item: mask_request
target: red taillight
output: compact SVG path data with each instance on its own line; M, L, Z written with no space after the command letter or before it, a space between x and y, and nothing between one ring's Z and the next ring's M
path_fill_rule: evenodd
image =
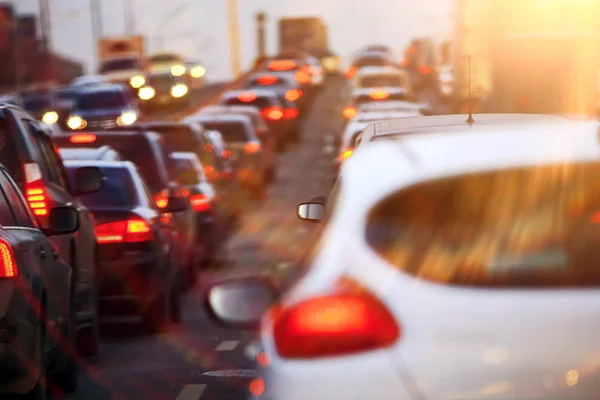
M227 159L231 157L232 153L231 150L223 150L221 153L221 155L222 157Z
M355 67L350 67L345 71L344 76L348 79L350 79L354 77L357 71L357 68Z
M356 116L358 112L356 108L354 107L346 107L342 112L342 116L343 114L344 118L348 119L352 118Z
M390 93L386 91L375 91L370 93L370 98L374 100L382 100L386 99L390 97Z
M299 113L297 109L295 108L284 109L284 118L287 119L294 119L298 117Z
M255 93L251 92L244 92L238 95L238 99L243 102L253 102L255 99L256 101L257 96Z
M405 58L406 59L404 59L400 62L400 66L402 67L406 67L410 66L410 60Z
M411 55L416 53L416 47L414 46L409 46L406 51L407 54L411 54Z
M298 89L291 89L286 92L285 98L289 101L293 102L298 100L298 99L302 97L302 91Z
M261 112L264 118L274 121L275 121L279 120L283 118L283 112L281 108L277 107L270 107L272 108L267 108L262 110Z
M1 264L0 269L0 278L12 278L17 276L18 272L17 265L11 245L6 241L0 237L0 260Z
M168 191L167 189L163 189L162 191L158 193L154 196L155 202L156 204L159 209L163 209L167 207L168 203Z
M269 70L274 71L287 71L295 69L297 65L293 60L276 60L278 61L273 61L269 63L268 68Z
M256 153L260 151L261 147L260 143L254 142L249 142L244 145L244 150L248 153Z
M427 75L432 73L432 71L431 67L427 66L420 66L418 70L420 74L425 75Z
M193 209L197 212L201 212L210 210L212 207L209 199L203 194L195 194L190 197L190 201Z
M75 144L84 143L92 143L96 141L96 135L94 134L77 134L70 136L70 138L69 139L71 143L77 143Z
M349 148L342 152L338 158L339 161L342 162L351 157L353 153L354 148Z
M303 84L308 84L310 81L310 75L302 70L295 73L295 79L298 83Z
M394 318L382 303L371 294L363 290L346 292L343 290L335 294L306 300L287 309L271 312L274 319L274 338L278 353L285 358L312 358L350 354L390 346L399 339L400 329Z
M38 165L35 163L26 163L24 166L24 171L26 183L25 193L28 204L35 215L40 217L48 215L49 211L48 200L42 178L41 172Z
M257 80L257 82L261 85L272 85L276 83L277 83L278 79L276 76L270 75L266 75L264 76L260 76Z
M148 223L141 219L130 219L128 220L105 223L96 225L95 230L97 242L101 244L114 243L134 243L151 241L153 237L151 229Z
M218 175L214 167L209 165L202 167L204 168L204 172L208 180L211 182L215 181L217 179Z

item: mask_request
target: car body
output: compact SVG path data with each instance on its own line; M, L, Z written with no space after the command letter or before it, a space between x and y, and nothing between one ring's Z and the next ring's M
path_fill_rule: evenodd
M245 85L248 89L259 88L265 88L277 91L279 95L283 94L288 101L292 102L299 111L302 117L308 109L310 103L308 97L305 95L301 85L296 82L292 74L286 71L281 71L279 72L262 72L251 75L247 80Z
M164 211L158 209L135 164L129 161L108 161L72 160L66 162L67 173L73 178L74 172L78 167L91 165L100 169L106 177L105 185L100 191L79 197L94 216L96 223L96 234L98 245L98 262L99 298L102 322L131 321L132 315L123 315L122 310L131 311L127 306L133 303L135 307L134 314L139 314L151 330L162 329L170 319L178 322L180 318L182 281L176 264L178 260L170 229L161 220Z
M50 378L50 384L58 385L60 389L68 393L74 391L77 385L77 372L71 351L75 342L74 331L72 288L73 269L59 257L54 244L46 235L69 234L77 230L77 211L68 208L52 209L52 222L42 233L20 190L10 176L7 170L0 166L0 249L2 253L0 260L0 291L2 295L0 301L0 349L0 396L25 395L29 398L45 398L46 384L44 377Z
M98 73L111 83L122 85L130 91L135 92L145 84L145 78L144 78L146 67L144 60L136 55L129 56L118 56L113 58L109 58L101 62Z
M353 79L357 72L361 69L367 67L395 67L397 66L392 57L387 54L380 52L376 51L374 52L367 52L361 53L354 58L349 68L345 72L345 77L349 79Z
M96 353L99 343L97 332L97 308L95 271L96 267L96 243L93 219L83 204L75 196L98 190L102 185L101 172L94 168L81 168L77 182L69 182L65 173L63 162L52 138L43 131L32 117L19 108L9 105L0 105L0 135L2 144L0 148L0 159L26 197L27 201L42 228L48 227L51 208L71 206L78 212L79 226L75 233L52 236L52 241L57 247L59 256L71 266L74 272L72 285L74 296L74 309L77 326L83 336L91 334L92 343L88 349L81 349L87 353Z
M262 198L265 193L267 183L275 173L275 165L266 163L274 160L266 155L259 138L257 137L252 120L249 116L237 114L197 114L192 117L194 122L199 123L208 130L219 131L231 152L230 158L235 162L238 181L249 190L251 195Z
M385 100L387 101L368 102L357 105L357 113L361 113L382 112L420 112L427 107L423 104L400 100Z
M597 123L539 119L481 117L481 123L431 127L428 133L398 136L392 129L367 146L360 147L346 163L326 205L316 205L311 220L321 220L320 236L306 260L308 271L263 318L261 332L264 366L259 374L265 391L259 399L437 399L534 398L538 399L593 398L598 391L598 370L592 366L599 348L596 338L600 332L594 318L600 308L599 277L594 261L598 257L597 194L600 153ZM298 211L306 217L307 202Z
M206 177L203 166L195 153L191 152L174 152L169 155L173 159L177 172L177 181L190 191L190 201L197 220L197 246L203 248L203 264L207 265L215 261L222 261L224 251L230 228L237 218L228 207L224 205L216 190Z
M177 266L180 270L182 275L188 278L188 283L195 283L195 274L199 256L194 247L195 230L196 228L192 210L182 188L176 181L174 168L169 157L170 149L164 137L156 132L148 131L117 131L113 132L84 132L76 134L63 134L55 138L57 145L62 148L97 148L108 145L121 154L124 160L131 161L136 164L159 209L166 209L169 203L184 198L188 205L188 209L164 214L164 222L171 230L172 236L176 239L173 244L176 248L175 253L178 257Z
M122 85L111 84L81 88L77 92L75 100L75 104L67 120L67 126L70 130L74 131L106 129L117 126L126 126L131 125L138 120L139 114L137 104L130 91Z
M151 73L160 72L164 71L175 72L174 76L183 76L186 71L180 67L185 65L185 60L179 55L175 53L169 52L160 52L152 55L148 57L148 69Z
M224 105L251 105L259 108L276 140L277 149L281 151L285 149L286 144L293 140L297 134L294 130L297 126L294 119L290 119L284 118L284 104L281 103L278 92L267 89L255 89L246 90L233 90L225 92L219 100L219 104Z
M172 106L187 107L190 103L190 93L186 77L184 76L174 76L171 71L171 67L167 69L155 69L146 75L145 80L145 85L139 89L138 96L141 102L141 107L147 110L157 107L165 107Z
M204 87L206 80L206 74L207 70L203 63L194 61L188 61L184 63L188 76L188 80L190 87L192 91L196 91Z
M319 77L314 80L313 73L314 73L313 66L309 61L309 54L305 52L289 52L285 53L280 53L272 57L268 58L258 70L272 73L277 72L286 72L292 74L297 83L301 85L302 89L307 95L312 96L313 92L311 89L319 86L318 81Z
M64 160L84 160L107 161L123 161L123 156L110 146L103 146L96 148L63 148L59 149L60 156Z
M84 87L99 85L102 85L110 83L106 76L102 75L84 75L86 76L81 76L74 79L71 83L71 87L78 89Z
M437 48L434 42L431 38L416 38L411 41L405 52L405 57L403 62L403 66L410 76L412 86L419 91L434 88L436 91L440 84L438 66Z
M50 91L31 91L22 94L22 100L23 108L36 119L50 125L59 122L59 108L52 92Z

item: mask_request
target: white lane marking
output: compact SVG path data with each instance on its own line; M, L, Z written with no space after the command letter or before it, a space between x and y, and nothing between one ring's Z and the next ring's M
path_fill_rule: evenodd
M191 384L189 385L185 385L181 391L178 395L175 400L198 400L204 391L207 385L205 384Z
M239 343L239 340L225 340L227 341L222 341L216 348L215 350L219 352L220 351L231 351L235 349Z
M241 369L237 370L226 370L208 371L203 373L203 375L215 377L254 377L258 376L257 371L249 369Z

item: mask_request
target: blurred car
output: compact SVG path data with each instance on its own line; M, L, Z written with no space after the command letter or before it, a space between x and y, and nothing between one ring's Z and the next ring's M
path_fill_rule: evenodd
M206 177L203 166L195 153L189 152L174 152L170 155L174 162L177 172L177 181L189 190L190 202L195 212L198 225L196 245L203 250L203 265L208 265L224 261L228 234L231 226L236 223L237 216L233 215L228 207L224 206L215 189Z
M209 288L206 299L210 314L229 326L254 326L261 318L262 366L260 370L261 398L360 399L414 398L414 389L427 399L467 398L471 399L498 398L541 399L594 398L598 389L598 370L581 367L594 362L600 328L593 322L600 307L600 272L594 266L599 256L597 223L600 149L597 124L516 115L476 116L482 123L468 124L463 116L414 118L414 126L428 125L427 134L406 135L386 126L369 146L360 147L347 163L326 202L313 200L298 205L299 219L321 223L321 233L311 249L306 272L282 298L264 278L233 279ZM450 125L432 125L445 119ZM367 364L369 369L354 373Z
M437 90L439 85L437 49L432 39L428 38L418 38L411 41L405 52L405 56L402 65L409 75L411 80L411 85L418 91L429 89Z
M175 53L169 52L160 52L152 55L148 57L148 69L151 74L157 73L161 73L165 71L173 72L173 76L184 76L186 72L184 59L179 55Z
M74 316L81 342L80 351L86 355L95 355L99 347L97 316L95 269L96 244L93 221L84 205L78 201L77 196L100 190L103 184L103 177L101 171L92 167L82 167L76 173L76 179L71 183L67 178L62 160L52 138L44 132L32 117L16 106L0 104L0 159L25 196L29 206L42 228L46 229L50 223L50 210L55 207L72 207L76 209L79 222L77 232L68 234L52 236L52 241L56 246L58 256L67 262L74 271L73 289L74 293Z
M92 86L106 84L110 83L106 76L102 75L86 75L75 78L71 83L71 86L76 89Z
M248 189L251 196L261 199L266 195L267 182L272 181L275 174L275 168L274 157L266 155L259 139L256 135L251 118L245 115L235 114L198 114L193 117L193 121L199 123L206 129L219 131L231 152L230 158L235 162L236 166L237 177L244 187Z
M252 89L250 90L231 90L224 93L219 100L219 104L231 106L244 105L250 105L259 108L271 131L275 137L278 151L283 151L288 143L293 140L298 135L296 122L297 113L288 113L287 118L284 112L284 104L282 104L276 91L265 89Z
M353 79L358 71L362 68L369 67L395 67L399 68L394 61L392 57L386 54L379 52L366 52L360 54L353 59L351 64L345 72L345 77L349 79Z
M196 91L204 87L206 80L206 67L202 63L194 61L189 61L184 63L188 75L188 79L189 85L192 91Z
M137 121L139 114L136 102L129 90L121 85L111 84L94 86L82 88L78 90L75 98L75 104L68 118L67 123L68 128L73 131L88 130L102 130L117 126L126 126L131 125Z
M73 107L75 103L75 97L76 89L72 86L62 86L54 89L54 96L55 100L59 113L63 117L67 115Z
M110 146L103 146L96 148L60 148L59 151L60 155L63 160L83 160L106 161L123 161L123 156Z
M76 134L64 134L54 139L60 148L96 148L108 145L120 153L125 160L135 163L159 209L166 209L170 201L179 203L183 197L188 203L189 209L172 213L163 213L163 219L171 231L174 238L174 244L177 248L178 261L177 266L190 285L196 284L196 268L199 256L194 248L194 242L196 228L191 207L182 187L176 181L175 169L169 157L170 149L168 144L163 136L155 132L147 131L120 131L116 132L84 132Z
M279 97L283 96L289 101L293 103L295 108L299 110L300 116L304 117L306 111L308 111L310 105L307 97L305 97L300 85L296 83L292 76L286 72L266 73L257 73L250 76L247 81L246 86L248 89L261 88L269 89L277 92Z
M50 136L54 136L63 132L60 127L58 123L56 124L47 124L43 122L39 122L40 127L44 132Z
M145 79L147 84L139 89L138 96L141 101L141 107L146 110L150 110L157 107L177 106L182 107L187 107L190 103L190 94L186 76L174 76L170 69L154 69L153 72L147 74Z
M6 169L0 166L0 226L0 253L0 291L2 295L0 300L1 316L0 340L2 347L0 358L0 373L2 377L0 388L3 399L20 394L19 398L36 399L46 398L47 387L52 385L66 393L71 393L77 388L78 372L72 353L75 344L74 305L72 281L74 273L70 265L59 257L54 244L47 236L74 234L78 228L78 212L71 207L56 207L49 210L49 224L42 229L29 209L21 192Z
M99 168L106 178L104 186L100 191L79 197L93 215L96 222L95 232L98 245L98 263L97 278L99 282L99 297L101 313L103 321L112 322L118 321L115 317L127 317L126 310L141 316L148 328L154 331L165 329L169 320L179 322L181 317L181 294L183 282L177 263L177 247L173 246L170 229L162 224L161 215L165 213L174 213L184 211L188 206L185 201L172 201L164 208L159 210L138 172L138 168L130 161L112 161L72 160L66 162L67 172L72 180L78 167L93 166ZM134 302L134 309L128 308L129 302Z
M59 120L59 107L51 91L31 91L22 94L22 102L23 108L37 120L49 125L56 124Z
M141 58L136 55L132 55L130 56L118 56L114 58L108 58L102 61L99 68L98 73L111 83L122 85L130 91L135 92L145 84L144 74L147 66L143 58Z

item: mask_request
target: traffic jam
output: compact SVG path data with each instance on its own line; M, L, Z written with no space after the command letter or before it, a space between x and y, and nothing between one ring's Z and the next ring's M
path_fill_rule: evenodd
M357 47L345 60L329 49L327 25L318 17L279 18L279 51L258 56L252 67L228 82L214 82L208 65L171 51L148 53L144 35L101 37L98 41L98 68L87 76L65 62L58 80L40 79L0 92L0 399L173 399L177 400L240 399L407 399L549 399L596 399L600 390L600 349L597 316L600 307L598 261L600 125L600 92L595 85L600 65L599 3L588 1L493 0L484 5L472 0L454 7L462 22L448 41L416 35L401 49L378 42Z

